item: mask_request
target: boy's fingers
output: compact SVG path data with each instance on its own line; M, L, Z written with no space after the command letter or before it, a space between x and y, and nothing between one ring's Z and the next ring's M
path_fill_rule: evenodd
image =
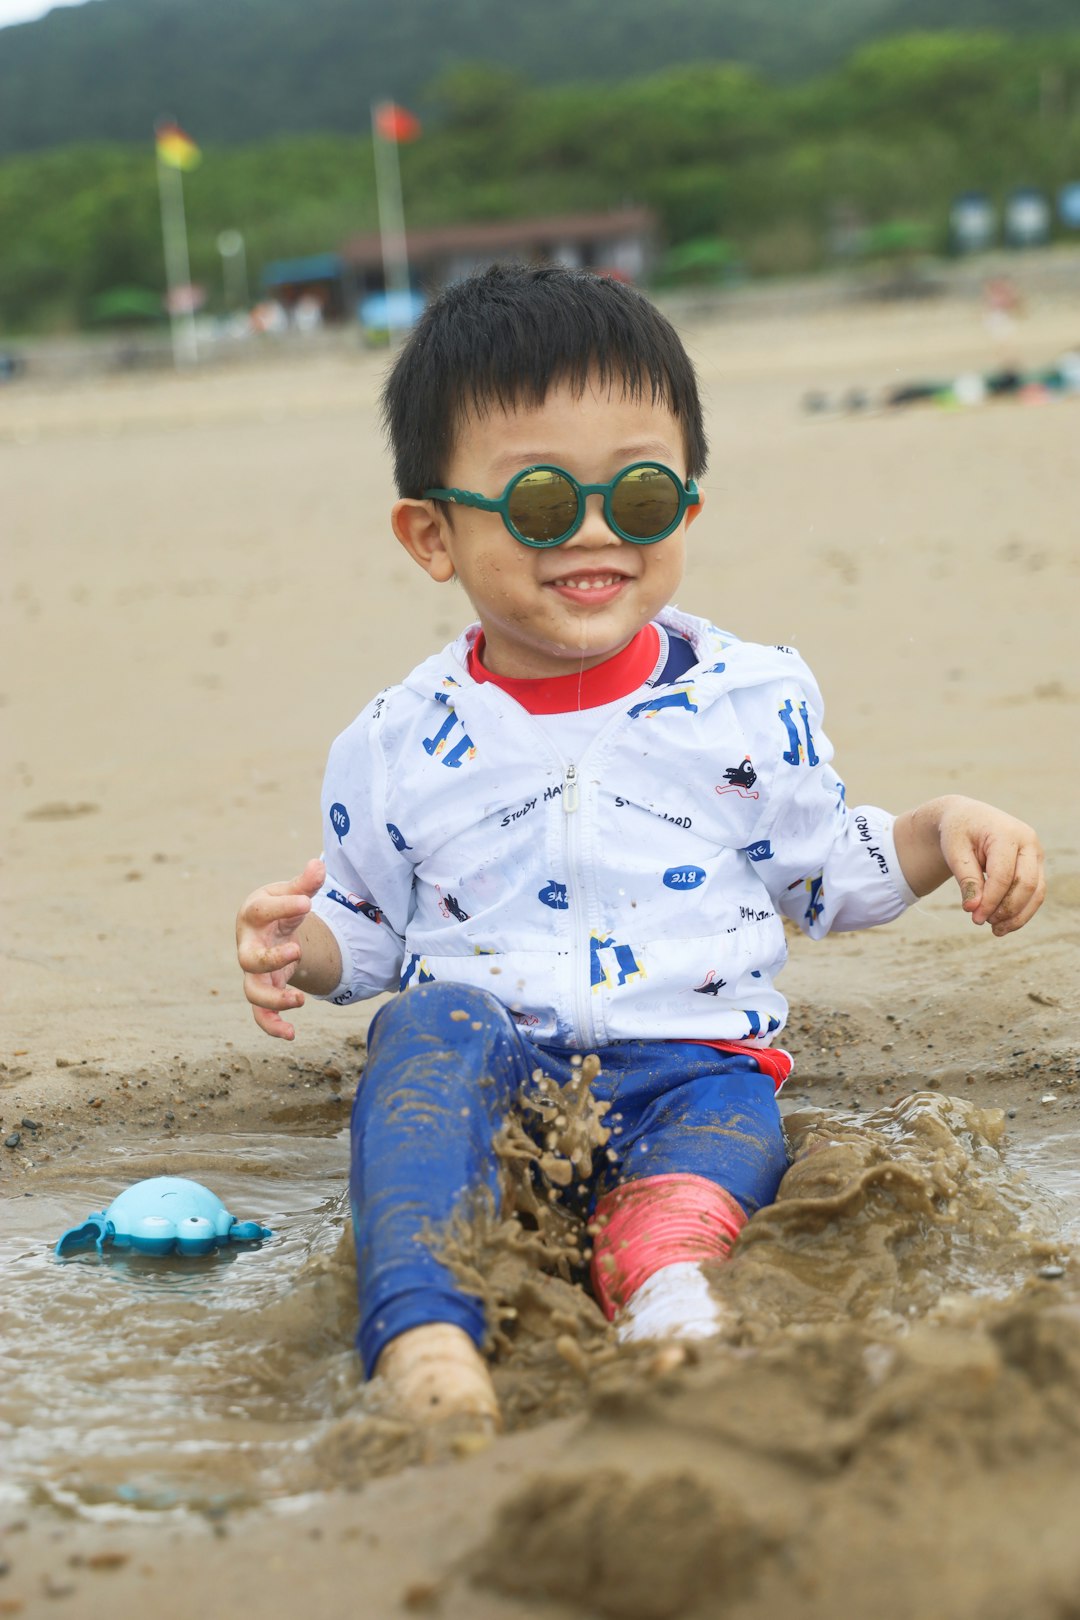
M1005 925L1005 932L1011 932L1025 925L1037 912L1041 907L1045 898L1046 890L1045 881L1041 875L1039 881L1031 898L1021 911Z
M274 928L292 934L312 908L312 899L325 880L325 866L322 861L312 859L296 879L264 886L252 892L238 911L236 929L238 947L249 949L243 945L245 930L257 933ZM259 971L263 965L245 961L241 965Z
M295 1037L295 1028L286 1022L276 1013L253 1006L252 1010L254 1018L259 1027L267 1034L273 1037L291 1040Z
M318 859L313 859L307 862L302 872L292 879L266 886L263 892L275 896L298 895L315 896L325 879L325 863Z
M299 886L299 891L313 898L325 882L326 870L325 863L320 859L314 858L308 861L303 871L298 877L296 881Z
M1005 920L992 923L992 931L996 937L1002 937L1021 928L1033 917L1040 907L1045 896L1045 888L1040 884L1028 902L1012 916Z
M984 883L981 866L969 840L961 835L944 840L942 853L960 888L963 908L970 912L977 908L983 896Z
M1040 854L1036 851L1022 851L1017 863L1017 876L1010 890L990 919L993 932L1000 936L1013 931L1024 925L1040 907L1045 897L1046 887Z
M276 1011L296 1008L305 1004L303 993L286 985L275 985L270 975L245 972L243 983L245 996L253 1006Z
M972 917L978 922L983 922L992 917L1009 894L1019 877L1018 852L1016 845L1011 844L989 851L985 882L980 902Z
M289 941L273 946L264 945L261 935L256 934L252 937L245 936L238 945L237 955L240 966L247 972L258 974L266 974L281 970L299 960L301 954L300 947L295 941Z
M298 923L311 909L311 898L305 894L287 893L274 894L268 889L252 894L241 910L240 921L255 929L261 929L275 923L291 922Z
M1006 893L988 919L993 923L1007 921L1027 904L1042 880L1041 859L1036 849L1025 846L1018 851L1011 883Z

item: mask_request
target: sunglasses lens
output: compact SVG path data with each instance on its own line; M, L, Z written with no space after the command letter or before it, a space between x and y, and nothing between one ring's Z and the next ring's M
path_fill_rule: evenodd
M617 526L625 534L636 539L651 539L675 525L680 503L680 490L672 476L662 467L642 466L630 470L617 480L611 496L611 512Z
M511 491L508 502L509 517L517 531L533 542L552 543L561 540L573 526L577 517L578 499L576 490L566 477L550 469L537 469L522 476Z

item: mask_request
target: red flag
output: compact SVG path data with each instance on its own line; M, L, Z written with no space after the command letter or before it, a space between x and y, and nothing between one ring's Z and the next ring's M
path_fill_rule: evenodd
M392 102L388 102L378 105L375 115L375 129L379 136L386 140L398 143L408 142L416 139L420 136L422 127L418 118L406 109Z

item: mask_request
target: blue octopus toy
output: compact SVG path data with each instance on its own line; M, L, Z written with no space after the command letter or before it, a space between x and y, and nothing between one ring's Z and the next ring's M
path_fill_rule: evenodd
M102 1254L107 1246L156 1256L176 1252L184 1256L203 1256L224 1245L260 1242L273 1234L257 1222L236 1220L213 1193L194 1181L165 1175L141 1181L122 1191L104 1212L92 1213L83 1224L66 1231L57 1244L55 1254L61 1258L93 1245Z

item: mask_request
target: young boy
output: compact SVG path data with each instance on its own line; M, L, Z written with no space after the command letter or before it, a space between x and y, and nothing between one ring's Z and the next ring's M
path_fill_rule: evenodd
M772 1044L787 1013L773 982L786 956L783 916L812 936L887 922L953 874L966 912L1000 937L1024 925L1043 900L1042 852L1031 828L984 803L946 795L895 818L875 807L848 808L821 723L822 702L811 673L792 648L751 645L667 606L682 578L686 533L701 511L706 448L694 370L673 328L643 296L612 280L554 268L499 267L448 288L428 309L392 367L384 402L400 497L390 513L396 539L436 584L460 580L479 620L399 684L385 689L332 746L324 789L325 856L292 880L255 890L238 913L238 953L257 1024L271 1036L294 1038L283 1015L313 993L339 1005L400 989L375 1017L353 1115L351 1191L359 1273L361 1358L417 1417L472 1412L497 1420L479 1301L461 1291L423 1237L479 1186L498 1194L493 1136L539 1072L565 1084L585 1053L597 1053L611 1139L576 1194L592 1220L594 1292L623 1338L707 1335L719 1325L701 1263L722 1259L748 1217L773 1198L787 1163L775 1094L792 1061Z

